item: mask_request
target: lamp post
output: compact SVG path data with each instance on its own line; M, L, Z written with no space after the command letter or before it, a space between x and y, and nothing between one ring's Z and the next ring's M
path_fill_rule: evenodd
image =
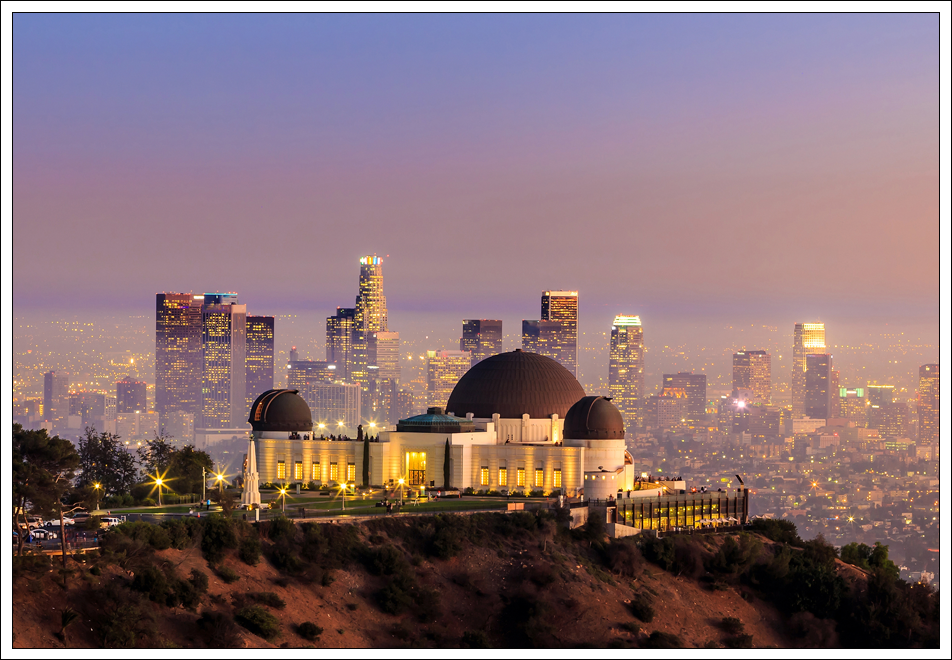
M223 483L225 479L225 474L220 472L215 474L216 480L219 487L219 494L222 495L223 493Z
M206 502L206 488L207 482L206 469L202 465L203 480L202 478L202 503Z
M346 491L350 484L344 482L340 484L341 493L342 507L342 512L345 511L345 499Z
M97 482L93 484L96 500L96 511L99 511L99 491L103 486Z
M398 481L399 484L401 489L401 505L403 505L404 499L404 486L405 482L404 478L400 478Z
M158 504L161 508L162 504L162 488L163 482L162 478L158 477L154 480L158 488Z
M282 500L282 512L286 511L285 510L285 501L286 497L287 489L285 486L278 490Z

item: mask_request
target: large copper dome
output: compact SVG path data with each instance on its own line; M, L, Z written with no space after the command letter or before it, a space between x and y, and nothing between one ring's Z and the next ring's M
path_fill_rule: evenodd
M251 408L248 420L255 432L312 432L312 422L311 413L308 405L303 398L298 395L297 390L273 389L265 392L257 397Z
M600 396L586 396L574 404L568 412L565 418L563 433L564 439L593 440L625 439L625 428L623 419L620 412L610 399Z
M585 395L583 388L572 374L558 362L546 356L518 350L498 354L481 361L471 368L458 382L447 402L446 410L457 416L463 416L470 412L477 418L490 418L497 412L501 418L519 418L526 413L532 418L547 418L554 414L564 417L571 406Z

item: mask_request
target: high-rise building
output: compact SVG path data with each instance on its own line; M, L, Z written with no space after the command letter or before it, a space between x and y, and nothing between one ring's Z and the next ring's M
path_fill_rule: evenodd
M894 402L894 396L895 386L889 385L868 384L866 389L867 393L867 400L871 406L880 406Z
M686 402L683 410L684 420L690 423L696 423L704 421L706 405L706 374L694 374L690 372L680 372L676 374L664 374L661 396L680 396L679 392L683 392Z
M804 412L806 417L812 419L829 419L833 394L832 385L832 356L828 354L807 354L805 358L807 367L805 374L804 405Z
M866 428L867 424L867 404L864 388L853 388L839 387L839 416L846 419L854 424L857 428Z
M653 395L646 398L644 406L644 424L647 429L665 429L676 430L682 427L687 401L686 395L683 391L677 392L669 391L668 396Z
M569 370L574 376L578 377L578 291L544 291L541 300L541 321L553 321L558 323L560 327L555 344L549 347L553 352L550 356Z
M352 362L348 370L349 379L366 386L371 374L368 367L377 364L376 347L376 333L388 331L388 319L386 301L383 289L382 259L374 255L360 258L360 270L358 294L356 298L351 358Z
M918 433L920 442L938 445L939 441L940 386L939 381L939 364L927 364L921 366L919 370L918 401Z
M315 380L306 383L299 393L310 406L312 418L317 426L316 432L320 434L347 434L355 432L357 425L362 424L361 389L359 385L340 382L327 382Z
M754 395L753 404L769 405L771 401L771 357L766 351L760 350L751 351L746 350L733 353L733 388L753 391Z
M246 306L238 303L237 293L205 293L202 308L202 428L207 429L242 427L246 422L248 408L246 398Z
M907 404L900 402L891 402L873 408L870 417L874 426L879 432L880 437L908 437L909 410Z
M105 418L105 408L106 396L98 392L81 391L70 393L69 398L70 415L80 417L83 426L92 426L104 431L103 422Z
M252 316L248 315L246 319L246 358L245 362L246 396L246 405L249 410L258 396L274 387L274 364L275 360L274 343L274 316Z
M463 332L460 342L460 351L470 351L472 357L472 366L486 358L502 352L502 320L472 319L463 321Z
M555 359L561 340L562 327L558 322L538 320L522 320L522 351L536 353Z
M428 406L445 408L450 395L461 377L470 369L472 355L467 351L426 351L426 377L427 399Z
M328 383L340 380L338 365L325 361L307 361L297 360L290 364L287 377L288 389L303 391L307 384L315 382L323 382Z
M826 353L825 332L825 325L821 323L796 323L794 330L793 360L791 388L792 398L792 411L794 420L806 416L805 409L806 375L806 356L812 354L822 354Z
M155 410L164 422L168 412L179 411L193 414L200 420L202 405L202 323L201 308L204 300L204 296L187 293L158 293L156 297L156 350L155 373Z
M614 403L621 413L629 433L634 433L636 429L643 425L642 412L642 403L644 388L644 353L643 330L639 316L627 315L616 315L611 330L609 368L609 393Z
M353 344L355 333L355 320L356 310L352 308L342 308L338 307L335 316L328 317L326 323L326 362L337 365L337 371L341 379L346 380L350 378L350 369L353 363Z
M148 410L147 397L147 383L137 380L128 375L116 383L116 410L117 414L122 414L140 412L145 412Z
M61 371L51 371L44 374L44 386L43 415L46 420L56 425L64 425L69 417L69 389L70 379L69 374Z
M373 338L376 348L377 379L399 381L401 377L401 371L399 359L400 349L400 336L398 332L379 331L375 333Z

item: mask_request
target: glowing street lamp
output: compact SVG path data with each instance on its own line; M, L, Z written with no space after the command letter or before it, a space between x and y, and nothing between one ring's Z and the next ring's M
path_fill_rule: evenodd
M287 487L283 487L279 489L279 493L281 497L282 503L282 512L286 511L285 510L285 503L287 491Z
M158 504L161 508L162 504L162 490L163 480L160 476L155 478L155 483L158 488Z
M401 505L403 504L404 500L404 488L405 480L401 477L398 481L399 484L401 489Z
M102 485L98 482L93 484L96 500L96 510L99 511L99 490L102 489Z
M345 498L346 490L351 485L345 482L343 482L338 485L341 491L342 511L346 510L345 509Z
M225 478L225 474L220 472L215 474L217 484L218 483L220 495L223 493L223 485Z

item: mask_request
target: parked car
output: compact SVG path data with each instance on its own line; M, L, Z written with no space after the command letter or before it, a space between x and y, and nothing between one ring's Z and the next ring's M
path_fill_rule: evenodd
M31 529L34 529L43 526L44 522L42 518L37 516L28 516L26 519L28 527Z
M101 520L101 528L107 528L119 525L126 521L124 516L120 517L108 516L110 517L103 517Z
M45 528L40 528L33 531L34 539L43 540L54 540L59 538L59 534L51 529Z
M53 519L55 520L45 521L44 528L60 528L60 523L59 519ZM68 517L64 517L63 522L66 526L74 525L75 521Z
M79 511L73 514L72 518L75 522L80 523L84 522L90 518L90 513L83 511Z

